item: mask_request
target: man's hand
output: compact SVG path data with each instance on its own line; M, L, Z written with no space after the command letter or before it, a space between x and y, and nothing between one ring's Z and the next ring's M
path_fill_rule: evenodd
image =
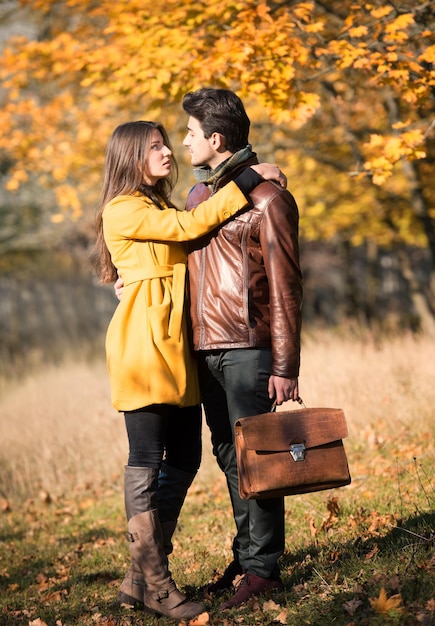
M253 165L250 167L259 174L263 178L266 180L273 180L279 183L283 188L287 188L287 179L284 173L280 170L278 166L274 164L264 163Z
M268 390L269 394L269 398L274 399L277 405L280 405L288 400L299 401L299 397L298 378L290 379L272 375L269 379Z
M120 300L121 300L123 292L124 287L124 283L123 279L120 275L114 285L115 294L119 301Z

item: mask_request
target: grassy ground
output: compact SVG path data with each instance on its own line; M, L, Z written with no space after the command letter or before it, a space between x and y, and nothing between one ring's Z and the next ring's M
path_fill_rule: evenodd
M205 614L194 623L226 626L273 624L371 626L427 626L435 624L434 481L435 378L434 341L407 336L380 343L365 339L315 334L304 338L301 393L307 406L341 406L348 418L349 436L345 443L353 481L350 486L332 491L286 498L286 550L280 563L285 590L268 599L262 598L236 610L220 612L220 598L207 598ZM128 564L122 492L122 471L127 447L122 419L110 408L104 364L82 362L44 370L14 386L4 387L0 402L0 624L14 626L130 626L172 623L119 607L116 602L118 588ZM203 465L190 491L175 536L171 570L179 586L198 599L200 587L222 571L231 559L231 543L234 530L226 486L210 453L208 434L205 428Z

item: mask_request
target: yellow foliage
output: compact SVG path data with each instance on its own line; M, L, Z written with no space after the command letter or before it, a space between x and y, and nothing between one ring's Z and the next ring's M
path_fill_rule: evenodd
M10 191L14 191L18 189L22 183L27 182L28 178L29 178L28 174L25 170L16 168L14 171L10 179L6 184L6 189Z
M357 27L350 28L349 31L349 35L352 37L356 38L360 38L365 36L368 34L368 30L366 26L355 26Z
M382 7L371 9L370 13L373 17L377 19L380 19L392 13L393 9L391 6L380 6Z
M65 215L61 213L58 213L51 216L51 222L55 224L59 224L65 221Z
M418 60L420 62L435 63L435 45L431 45L433 46L430 46L424 51L419 55ZM435 81L435 77L434 75L434 79Z
M5 46L0 61L0 77L5 94L0 116L0 148L15 165L9 172L8 189L15 190L26 181L21 171L39 176L39 181L54 188L60 209L78 216L81 206L94 205L99 189L105 144L114 126L129 119L169 119L169 107L178 106L184 92L205 85L233 88L264 119L283 129L287 142L282 158L291 161L290 151L307 163L304 136L323 156L321 146L337 146L329 161L344 161L349 143L347 173L340 175L340 184L316 170L315 181L309 180L299 191L312 205L303 213L315 220L312 229L332 236L337 230L348 229L356 239L369 228L380 236L376 219L369 210L374 204L361 186L365 172L376 185L385 185L400 179L400 160L424 158L427 121L434 76L428 65L435 60L434 29L413 17L417 8L406 0L404 14L379 0L364 4L343 0L343 18L333 17L316 2L272 3L268 0L222 0L217 3L180 0L101 0L94 4L85 0L22 0L40 18L51 13L49 35L41 40L12 37ZM324 189L337 200L332 219L321 225ZM389 119L381 99L385 96L400 103L399 119ZM184 123L179 112L172 129ZM296 150L291 136L301 133ZM368 211L360 206L367 201Z
M396 32L400 30L404 30L414 23L414 17L411 13L404 14L402 13L389 24L385 28L386 34Z
M401 138L403 143L411 148L424 144L424 135L420 129L416 129L408 131L401 133Z
M295 19L308 23L310 22L312 18L313 6L314 2L300 2L295 6L294 11L294 15Z
M81 205L76 190L73 186L69 185L58 185L55 190L58 204L59 208L66 212L67 210L72 212L72 218L75 219L79 217L80 213Z
M16 191L20 186L20 181L18 180L14 177L13 177L7 181L5 186L6 190L11 191Z

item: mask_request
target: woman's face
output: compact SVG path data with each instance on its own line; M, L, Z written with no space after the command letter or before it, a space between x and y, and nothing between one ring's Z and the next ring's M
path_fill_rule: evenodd
M170 174L172 164L171 159L172 151L165 145L163 135L156 129L152 131L149 151L146 162L143 175L144 181L147 185L154 186L160 179L165 178Z

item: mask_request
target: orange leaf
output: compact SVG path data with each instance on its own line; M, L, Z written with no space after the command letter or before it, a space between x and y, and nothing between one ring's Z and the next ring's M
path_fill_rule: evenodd
M371 559L376 555L379 550L378 546L376 544L375 546L369 553L365 555L365 560L367 561Z
M267 600L269 601L264 602L263 606L263 610L270 611L274 611L280 608L281 607L272 600Z
M393 610L397 612L402 612L404 607L401 607L402 599L400 594L393 595L389 599L384 588L381 588L378 598L369 598L369 601L373 610L377 613L383 614L388 613Z
M10 502L6 499L2 498L0 502L0 508L1 512L6 513L11 511L11 506Z
M189 621L189 626L204 626L209 623L209 614L208 612L204 612L196 617L192 620Z

